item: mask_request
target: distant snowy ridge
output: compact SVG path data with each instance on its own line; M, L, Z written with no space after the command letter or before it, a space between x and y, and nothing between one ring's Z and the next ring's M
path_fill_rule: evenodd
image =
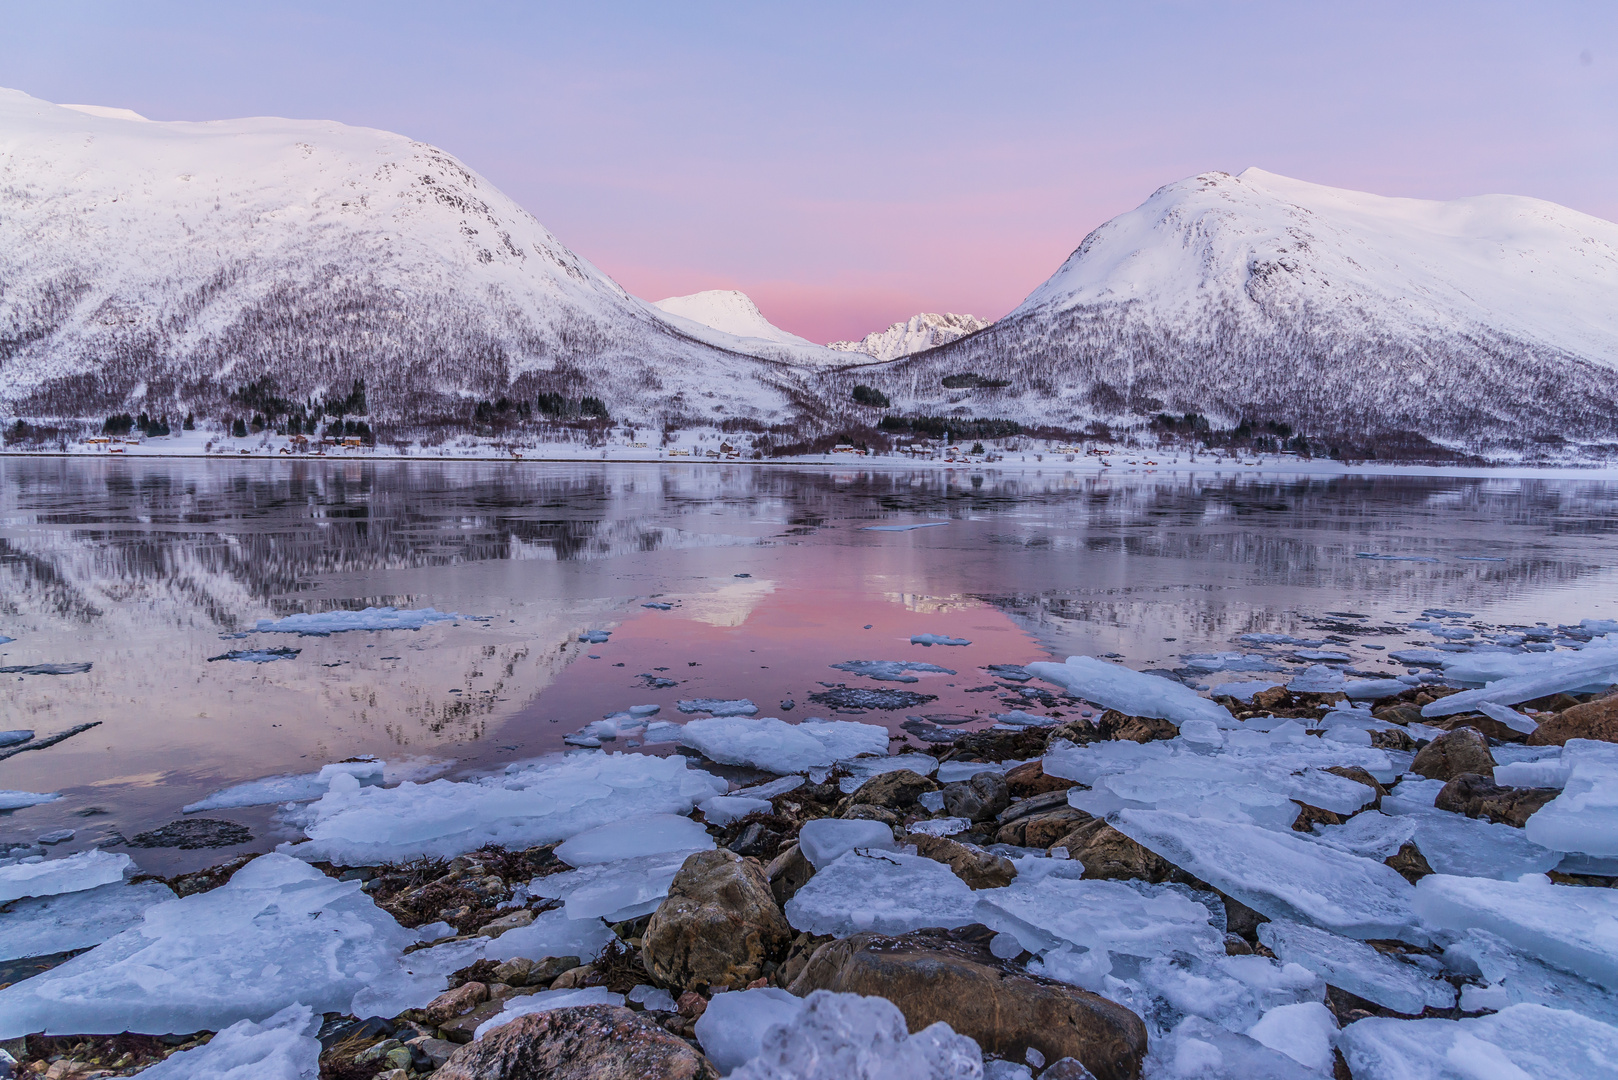
M1618 441L1618 225L1540 200L1500 194L1440 202L1383 197L1321 186L1250 169L1238 176L1211 172L1165 186L1143 204L1094 230L1059 270L1010 314L981 333L883 369L862 368L859 379L880 386L904 411L990 415L1080 427L1091 420L1137 422L1158 412L1198 412L1227 425L1248 418L1371 441L1395 432L1412 432L1462 445L1520 449ZM1011 382L1006 388L950 393L940 380L963 372Z
M857 341L838 341L830 343L828 347L836 351L864 353L878 360L892 360L944 345L989 326L991 322L968 314L952 314L921 313L913 316L906 322L896 322L885 330L874 332Z
M365 379L371 413L383 417L466 410L478 399L595 395L618 416L650 422L660 417L791 419L809 402L791 348L772 342L751 353L734 337L720 345L672 322L571 251L525 211L448 153L396 134L328 122L263 118L197 123L149 121L121 108L52 105L16 91L0 90L0 397L8 415L94 415L124 409L174 413L184 406L221 401L234 388L271 373L287 397L342 397L356 379Z
M653 305L683 332L717 346L801 364L834 365L846 363L846 358L829 349L772 325L749 296L737 290L709 290L693 294L660 300Z

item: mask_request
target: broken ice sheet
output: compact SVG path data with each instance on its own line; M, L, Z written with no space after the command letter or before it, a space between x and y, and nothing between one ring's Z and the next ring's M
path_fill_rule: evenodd
M1128 715L1161 718L1177 723L1187 719L1208 719L1226 728L1237 723L1227 710L1179 683L1157 676L1139 673L1125 667L1087 656L1069 656L1065 663L1039 662L1026 665L1027 670L1042 679L1060 686L1076 697Z
M1258 925L1259 940L1283 961L1296 963L1320 975L1327 983L1401 1014L1418 1015L1428 1006L1445 1009L1455 1006L1455 987L1412 966L1379 952L1369 945L1318 928L1286 920L1272 920Z
M127 855L93 849L61 858L30 863L18 863L0 867L0 904L26 897L45 897L86 890L121 881L134 870L133 860Z
M293 1004L258 1023L244 1018L217 1033L207 1044L175 1053L139 1074L151 1080L313 1080L318 1075L321 1043L314 1037L322 1022L307 1005Z
M1207 956L1224 955L1224 933L1210 923L1210 910L1180 889L1141 882L1078 879L1083 867L1071 859L1036 868L1049 872L1036 875L1033 865L1023 870L1009 887L978 892L978 916L987 926L1016 935L1023 948L1036 954L1068 943L1087 949L1146 958L1184 952Z
M721 827L753 813L770 813L774 805L767 799L733 795L717 796L698 805L708 823Z
M316 773L277 776L251 781L224 789L182 808L182 812L188 814L202 811L307 801L319 798L327 792L333 778L339 774L353 776L362 786L382 784L385 778L386 766L382 761L374 760L332 763L323 767Z
M575 834L554 850L556 857L574 867L605 863L638 857L676 852L689 853L714 848L714 841L703 826L690 818L675 814L651 814L633 816Z
M0 791L0 812L8 811L42 804L54 801L61 797L59 793L38 793L22 791Z
M1588 1080L1599 1077L1618 1077L1618 1029L1572 1012L1521 1003L1487 1016L1454 1020L1435 1019L1401 1020L1372 1017L1351 1023L1340 1032L1338 1045L1354 1077L1446 1080L1500 1077L1504 1080Z
M1560 795L1528 818L1524 831L1528 839L1547 848L1596 856L1618 856L1618 745L1591 740L1575 739L1564 744L1558 763L1565 776Z
M1460 932L1475 929L1486 930L1533 957L1618 991L1618 890L1554 884L1542 875L1527 875L1513 882L1435 874L1422 878L1414 890L1414 910L1433 927Z
M1541 874L1556 867L1562 861L1562 852L1551 850L1533 842L1522 829L1433 808L1410 810L1389 799L1390 808L1414 824L1413 840L1435 872L1445 874L1514 880L1525 874Z
M727 1075L761 1053L765 1036L772 1027L791 1023L804 1006L804 1000L778 988L762 987L715 995L695 1026L695 1034L704 1052L722 1074Z
M294 633L315 636L361 630L420 629L429 624L461 618L460 614L440 612L432 608L410 610L387 607L370 607L357 611L336 611L297 614L278 620L260 619L255 626L255 632Z
M1481 978L1486 985L1463 987L1461 1005L1463 1011L1503 1008L1507 1004L1530 1003L1571 1010L1608 1024L1618 1024L1618 996L1596 984L1550 965L1535 957L1514 948L1502 938L1483 930L1471 929L1444 951L1444 962L1453 970Z
M843 763L849 774L839 781L840 790L845 794L851 794L866 782L876 776L895 771L907 770L922 776L931 776L937 769L939 764L936 758L923 754L901 754L903 755L858 757Z
M401 950L415 937L361 892L358 882L339 882L289 856L270 854L251 861L220 888L148 907L140 923L62 965L0 991L0 1039L35 1032L57 1033L125 1031L159 1034L174 1031L218 1030L244 1017L267 1016L296 1002L320 1011L347 1012L357 991L392 973Z
M675 875L691 853L678 850L589 865L576 870L535 878L528 887L531 895L564 901L566 915L571 921L607 917L616 922L651 913L666 895Z
M778 774L800 772L864 754L886 755L889 738L886 727L847 721L805 721L795 725L773 718L718 717L691 721L679 730L678 743L695 749L714 762L731 765L746 765Z
M97 945L140 921L144 912L153 905L176 898L169 887L157 881L132 884L116 882L87 890L16 900L0 919L0 961L46 955L88 948Z
M558 1009L590 1005L622 1005L625 997L599 986L575 989L546 990L535 994L508 998L503 1011L479 1025L474 1032L474 1039L480 1039L488 1033L520 1017Z
M975 893L945 865L931 859L895 851L863 851L853 849L819 870L784 906L788 921L795 929L811 933L845 936L867 931L898 935L925 927L960 927L975 921Z

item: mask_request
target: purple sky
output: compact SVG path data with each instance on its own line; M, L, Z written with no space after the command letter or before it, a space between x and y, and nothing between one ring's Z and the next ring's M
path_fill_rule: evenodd
M1531 195L1618 220L1618 3L1374 3L636 4L144 3L58 1L0 6L0 83L49 100L127 106L155 119L213 119L246 115L322 117L398 131L447 148L519 201L571 247L646 299L719 287L744 289L776 324L816 340L858 336L924 309L1000 317L1054 270L1093 226L1138 204L1158 186L1201 171L1255 166L1312 181L1394 195L1440 198L1495 192Z

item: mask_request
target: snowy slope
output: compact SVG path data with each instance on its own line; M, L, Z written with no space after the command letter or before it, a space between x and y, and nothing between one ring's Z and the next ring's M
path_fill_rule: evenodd
M0 91L0 402L23 414L87 415L136 405L154 412L207 402L267 372L298 397L345 393L354 378L366 379L373 413L450 412L477 398L551 391L602 396L617 416L744 414L785 420L801 397L801 377L780 348L763 360L692 337L566 248L534 218L446 152L399 135L329 122L264 118L198 123L149 122L125 110L51 105L15 91Z
M722 348L781 359L792 363L818 365L847 364L848 358L838 355L830 349L771 325L748 295L736 290L709 290L685 296L665 298L652 305L681 331Z
M1074 424L1125 421L1158 412L1198 411L1230 424L1243 417L1284 421L1304 430L1369 437L1379 432L1413 431L1460 444L1528 447L1618 441L1618 225L1536 199L1497 195L1438 202L1383 197L1329 188L1250 169L1238 176L1211 172L1163 187L1138 208L1095 229L1056 273L996 326L961 342L881 370L909 409L962 410ZM938 385L938 377L963 370L1012 381L1008 389L951 395Z
M920 313L903 322L896 322L885 330L874 332L857 341L831 342L828 347L838 351L863 353L879 360L897 359L946 344L991 325L989 321L967 314L953 314Z

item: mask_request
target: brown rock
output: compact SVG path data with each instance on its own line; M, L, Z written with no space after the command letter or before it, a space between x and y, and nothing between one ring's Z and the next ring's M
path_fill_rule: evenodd
M585 986L588 980L595 972L593 964L582 964L571 968L557 975L550 985L550 989L573 989Z
M513 987L522 987L527 985L529 977L535 966L534 961L526 958L515 958L498 964L494 969L492 977L495 981Z
M719 1073L709 1061L689 1044L626 1008L608 1005L563 1007L548 1012L523 1016L488 1033L481 1039L456 1051L434 1075L435 1080L679 1080L717 1080Z
M1324 771L1352 780L1370 787L1376 794L1374 801L1367 805L1366 809L1380 809L1380 797L1389 794L1388 790L1365 769L1359 766L1335 766L1325 769Z
M919 855L945 864L973 890L1005 887L1010 884L1017 874L1015 868L1009 859L944 837L937 837L920 834L912 834L906 837L906 842L914 844Z
M1559 713L1588 702L1567 693L1557 693L1521 703L1517 708L1545 712Z
M1397 852L1383 862L1413 884L1422 878L1434 873L1417 846L1412 842L1405 842Z
M1109 710L1101 716L1097 726L1104 737L1117 740L1125 740L1141 743L1172 739L1178 736L1178 728L1167 720L1158 718L1127 716L1113 710Z
M1530 815L1561 794L1557 788L1518 788L1497 786L1487 775L1464 773L1448 781L1435 800L1435 806L1439 809L1522 828Z
M1416 742L1405 730L1395 728L1370 731L1372 748L1407 752L1414 751L1416 747Z
M549 987L559 975L581 966L581 958L576 956L566 956L564 957L547 957L537 962L529 970L525 985L532 987Z
M1219 893L1225 907L1227 931L1249 941L1255 939L1258 926L1269 921L1267 917L1241 902L1223 893Z
M491 937L497 937L510 930L530 925L534 920L534 913L526 909L519 909L484 924L479 930L480 934Z
M489 999L488 986L479 982L469 982L456 989L447 991L434 998L422 1011L425 1023L438 1025L465 1014Z
M1050 1062L1072 1056L1085 1064L1101 1080L1135 1080L1148 1045L1145 1025L1134 1013L1099 996L1059 982L1032 975L1011 963L994 958L987 946L993 932L977 924L956 930L926 930L897 937L866 933L822 945L789 990L803 997L818 989L885 997L900 1009L913 1032L943 1020L955 1031L973 1038L986 1051L1020 1062L1032 1048Z
M1618 743L1618 694L1570 707L1541 722L1536 730L1525 740L1531 745L1564 745L1571 737Z
M1478 713L1466 713L1428 721L1429 725L1449 732L1461 727L1470 727L1476 729L1488 739L1505 742L1525 742L1527 735L1510 727L1499 721Z
M1022 798L1054 791L1062 791L1077 785L1075 781L1044 774L1041 760L1032 760L1005 772L1005 780L1011 795Z
M938 790L939 786L936 781L910 770L897 770L873 777L867 781L849 797L849 804L867 804L894 810L903 810L914 806L920 794Z
M857 803L846 806L838 816L845 819L868 820L880 821L891 828L895 828L902 824L901 819L895 811L882 807L870 804Z
M1412 764L1413 771L1429 779L1449 780L1464 773L1491 774L1496 763L1490 753L1486 739L1475 729L1462 727L1437 738L1419 751Z
M1293 831L1304 832L1311 832L1315 824L1340 825L1346 819L1340 814L1293 800L1295 805L1299 807L1299 812L1291 827Z
M1155 883L1163 882L1176 872L1175 866L1110 826L1103 819L1093 818L1065 836L1054 847L1065 847L1070 857L1081 861L1084 866L1083 877L1087 879L1137 879Z
M1098 728L1092 721L1083 718L1067 721L1046 730L1046 740L1045 745L1047 752L1052 745L1061 740L1078 745L1086 745L1104 738Z
M480 1005L467 1014L439 1025L438 1034L441 1039L458 1044L462 1044L472 1041L477 1027L503 1012L506 1004L505 1000L491 1000Z
M708 999L694 991L686 991L680 995L676 1004L677 1012L682 1016L695 1020L703 1015L707 1007Z
M690 855L672 881L668 895L651 918L643 938L642 959L647 971L662 984L687 990L703 987L740 988L762 975L765 961L784 948L794 935L775 899L765 872L758 862L721 849Z
M1066 807L1059 810L1028 817L1022 821L1022 838L1019 842L1019 846L1046 848L1058 843L1071 832L1092 819L1092 815L1072 807Z
M974 823L990 821L1010 805L1010 795L1004 776L994 771L984 771L971 776L968 780L949 783L942 786L945 810L950 816L963 817Z
M1254 693L1251 699L1252 705L1260 709L1273 709L1290 702L1291 696L1285 687L1279 686Z
M1428 722L1422 716L1420 706L1407 702L1397 704L1374 709L1372 714L1375 719L1404 726L1413 723L1424 723Z
M794 843L780 851L769 864L765 871L772 895L778 905L783 906L814 873L814 869L801 852L798 844Z

